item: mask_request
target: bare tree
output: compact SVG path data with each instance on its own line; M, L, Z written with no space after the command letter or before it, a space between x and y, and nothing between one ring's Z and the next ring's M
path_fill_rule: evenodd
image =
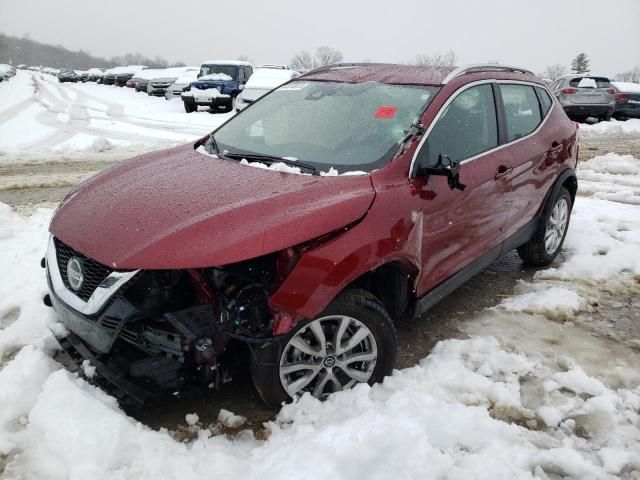
M630 70L615 75L615 80L623 82L640 83L640 66L636 66Z
M432 66L438 68L447 67L451 67L455 66L457 62L457 58L455 52L451 51L443 53L439 53L432 55L418 54L412 64L420 66Z
M555 64L547 67L542 74L542 77L547 79L554 80L564 75L568 72L567 68L561 64Z
M329 65L341 62L343 60L343 56L341 52L337 50L327 46L322 46L316 49L315 56L316 66L320 66Z
M291 68L301 71L307 71L317 67L341 62L343 60L343 56L341 52L331 47L323 46L316 49L316 51L312 54L305 50L301 51L294 55L290 62Z
M246 62L253 63L251 59L246 55L241 55L237 57L238 62L239 61L243 61Z
M314 60L311 54L307 51L303 50L294 55L290 62L290 66L294 69L302 72L310 70L314 68L315 66Z

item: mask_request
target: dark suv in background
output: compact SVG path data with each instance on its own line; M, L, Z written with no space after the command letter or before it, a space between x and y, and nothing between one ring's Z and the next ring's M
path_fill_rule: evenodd
M184 104L185 112L190 113L196 111L199 106L206 106L214 110L223 108L227 111L231 111L236 97L243 89L247 81L253 73L253 68L250 63L239 61L219 61L211 60L202 64L197 80L190 85L181 95Z
M137 403L197 386L223 388L225 373L248 361L255 386L264 400L275 407L306 392L320 399L361 382L376 383L392 372L398 348L394 322L420 315L489 264L515 248L526 265L548 266L562 249L577 188L577 128L537 76L522 68L486 65L449 69L402 65L344 64L319 68L284 84L255 102L198 142L149 153L119 164L84 182L64 199L52 218L45 264L50 293L45 299L69 331L60 344L80 363L87 360L96 367L96 381ZM247 65L225 65L241 71Z

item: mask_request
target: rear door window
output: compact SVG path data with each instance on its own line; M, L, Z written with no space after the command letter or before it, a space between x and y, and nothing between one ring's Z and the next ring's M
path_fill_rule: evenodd
M570 80L570 86L574 88L610 88L611 86L609 79L605 77L593 77L586 76L582 77L577 77Z
M545 117L552 105L552 100L546 90L542 88L536 87L536 91L537 91L540 103L541 110L542 112L542 116Z
M466 89L456 97L447 107L429 134L420 153L420 157L427 157L426 164L435 165L440 155L447 155L451 160L460 161L470 158L496 147L498 143L497 122L493 90L490 84L485 84Z
M503 102L506 120L507 140L509 142L519 139L533 132L539 125L542 117L537 96L532 86L517 84L500 84L499 86Z

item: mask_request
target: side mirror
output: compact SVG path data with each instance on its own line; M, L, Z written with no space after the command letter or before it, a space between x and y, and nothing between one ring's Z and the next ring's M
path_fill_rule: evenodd
M451 160L449 156L445 154L440 154L436 165L432 167L422 167L419 174L427 176L429 175L446 176L448 180L448 184L451 189L458 189L462 191L467 187L459 181L459 176L460 162L458 161Z

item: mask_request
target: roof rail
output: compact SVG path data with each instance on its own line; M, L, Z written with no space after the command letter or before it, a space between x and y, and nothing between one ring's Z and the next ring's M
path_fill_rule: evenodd
M360 63L338 63L321 66L310 70L302 74L301 77L313 73L318 73L330 70L336 68L344 68L364 66L377 65L390 65L386 63L358 62Z
M442 84L446 84L453 79L465 73L468 73L474 71L504 71L517 72L535 75L532 71L520 67L495 64L469 64L457 68L450 73L443 79Z

